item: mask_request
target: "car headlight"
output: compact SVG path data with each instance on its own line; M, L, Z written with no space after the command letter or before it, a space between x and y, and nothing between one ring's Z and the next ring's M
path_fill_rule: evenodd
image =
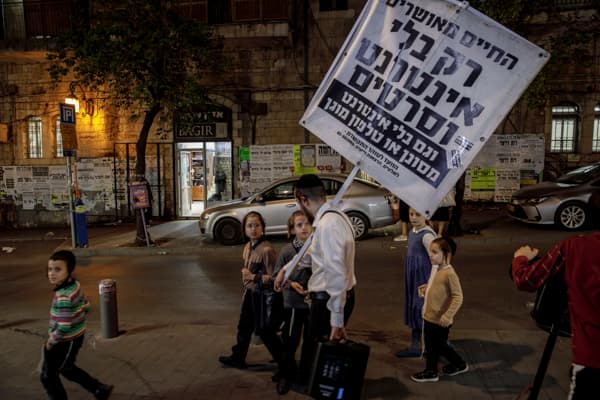
M202 214L200 218L203 220L208 220L210 216L210 214Z
M549 196L542 196L544 197L533 198L528 200L529 203L538 204L543 202L549 199L551 197Z

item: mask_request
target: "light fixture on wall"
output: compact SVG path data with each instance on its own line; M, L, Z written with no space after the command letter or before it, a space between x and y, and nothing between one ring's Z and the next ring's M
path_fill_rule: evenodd
M79 112L79 101L75 98L68 97L64 99L66 104L70 104L75 106L75 111L76 113Z

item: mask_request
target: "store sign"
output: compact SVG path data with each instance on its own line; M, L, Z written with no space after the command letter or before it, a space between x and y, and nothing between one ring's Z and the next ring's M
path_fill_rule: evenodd
M417 1L395 0L369 0L300 121L302 125L424 215L431 216L447 192L451 189L526 88L549 58L549 54L463 2L452 0L425 0Z
M175 140L180 142L187 141L201 141L219 139L228 139L231 125L231 114L230 110L224 109L215 109L212 110L186 114L178 116L175 121Z

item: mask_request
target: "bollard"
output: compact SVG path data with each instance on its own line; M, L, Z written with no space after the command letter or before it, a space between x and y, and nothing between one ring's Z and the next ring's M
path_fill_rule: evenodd
M111 279L103 279L99 285L100 303L101 325L101 333L104 338L112 338L118 336L118 323L116 282Z

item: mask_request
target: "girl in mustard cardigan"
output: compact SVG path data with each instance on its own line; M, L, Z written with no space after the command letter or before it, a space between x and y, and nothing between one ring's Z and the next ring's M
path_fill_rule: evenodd
M458 276L450 263L456 249L456 244L451 238L441 237L433 240L430 246L429 255L432 266L432 271L427 285L422 285L419 289L420 294L426 296L423 311L425 353L426 351L426 369L411 376L412 380L418 382L435 382L439 380L438 371L438 361L440 356L445 357L449 363L443 367L444 374L452 376L468 371L468 366L461 356L448 344L449 331L454 321L454 317L462 304L463 298L462 290Z

